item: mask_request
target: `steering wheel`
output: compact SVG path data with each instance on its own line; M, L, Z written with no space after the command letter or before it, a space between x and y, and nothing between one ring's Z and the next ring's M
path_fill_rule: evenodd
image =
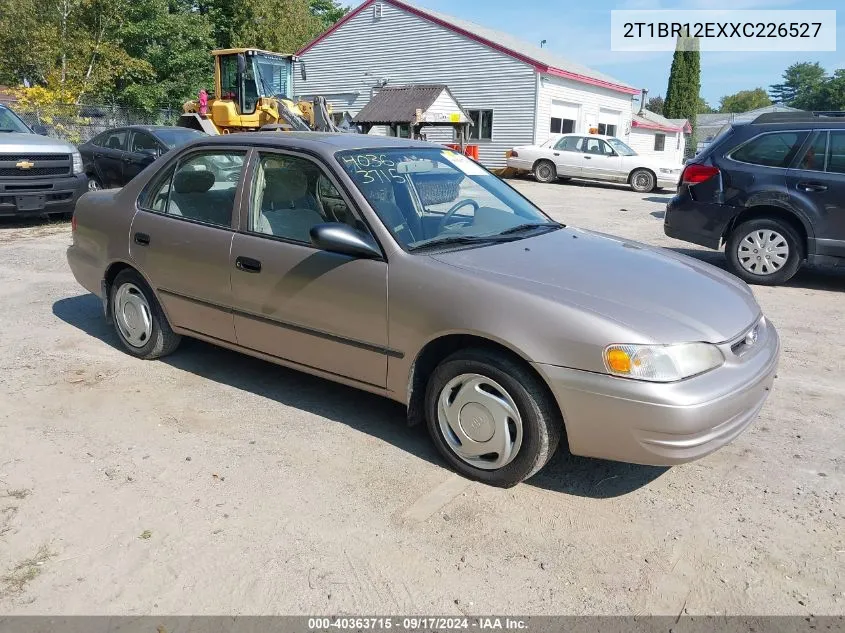
M475 201L471 199L465 199L454 204L446 213L441 220L438 226L438 234L443 231L451 218L455 215L457 211L464 206L469 205L473 207L475 212L477 212L479 208L479 204Z

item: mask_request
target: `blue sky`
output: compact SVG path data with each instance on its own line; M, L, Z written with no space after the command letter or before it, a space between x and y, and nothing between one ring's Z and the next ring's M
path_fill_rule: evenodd
M767 9L840 9L837 14L837 51L810 53L702 53L701 94L712 106L718 106L719 97L745 89L768 86L779 81L784 68L797 61L819 61L830 73L836 68L845 68L845 7L840 0L728 0L721 2L713 0L421 0L407 0L412 4L472 21L487 27L505 31L523 40L537 44L545 38L548 48L572 60L596 69L634 86L649 89L649 96L665 95L672 53L614 52L610 50L610 10L616 9L751 9L763 12Z

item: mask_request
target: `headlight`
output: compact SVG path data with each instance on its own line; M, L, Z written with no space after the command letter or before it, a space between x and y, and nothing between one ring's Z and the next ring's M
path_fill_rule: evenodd
M81 154L76 150L72 152L72 174L79 174L83 172L83 164Z
M686 343L673 345L626 345L616 344L608 346L604 353L604 360L607 370L614 375L654 382L673 382L712 370L724 364L724 356L717 346L706 343Z

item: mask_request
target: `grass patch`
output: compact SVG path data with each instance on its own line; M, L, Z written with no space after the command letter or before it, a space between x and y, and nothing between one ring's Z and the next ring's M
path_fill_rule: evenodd
M3 576L0 580L3 584L2 590L0 590L0 595L20 594L25 590L26 586L36 578L41 572L41 568L45 562L55 555L47 545L42 545L33 557L25 559L17 564L11 572Z
M12 489L6 491L6 497L10 497L18 500L22 500L31 494L32 494L32 490L28 489L18 489L10 490Z

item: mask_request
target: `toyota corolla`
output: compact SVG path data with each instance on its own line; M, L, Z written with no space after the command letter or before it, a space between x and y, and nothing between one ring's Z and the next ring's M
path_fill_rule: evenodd
M391 398L407 405L410 423L424 423L446 462L463 475L498 486L512 486L540 470L563 441L574 454L646 464L672 465L702 457L736 438L757 416L773 384L779 353L779 337L744 282L700 261L637 243L560 224L474 161L443 147L421 142L359 135L304 133L250 133L200 139L158 160L120 190L87 192L76 206L68 263L80 284L98 296L124 350L141 359L153 359L175 352L181 337L192 337Z

